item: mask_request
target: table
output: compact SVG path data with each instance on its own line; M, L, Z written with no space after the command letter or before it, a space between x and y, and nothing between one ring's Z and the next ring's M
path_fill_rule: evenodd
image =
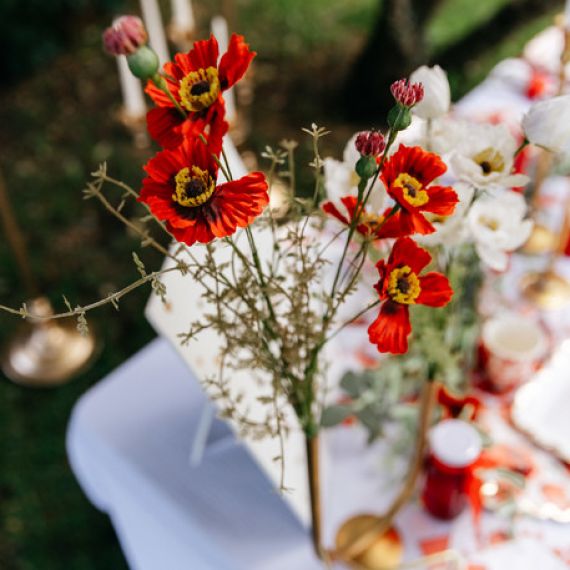
M131 568L141 570L315 570L322 568L313 555L307 533L242 446L235 439L223 422L216 420L210 433L205 458L199 467L192 467L189 458L193 437L198 427L202 407L207 404L199 386L174 350L165 340L158 338L85 394L76 405L69 425L67 447L72 468L87 496L95 506L109 514ZM344 426L331 430L327 443L330 456L324 467L324 494L325 540L331 545L339 525L351 515L366 512L381 512L389 503L397 487L398 475L405 462L386 470L383 458L387 443L381 441L367 448L364 432L357 427ZM464 513L452 523L434 520L413 502L397 517L397 526L403 537L408 561L446 545L471 558L480 548L469 512ZM559 551L570 561L568 529L553 523L525 521L517 534L532 540L539 539ZM502 541L506 526L502 519L486 513L483 519L486 545ZM530 565L516 570L536 570ZM326 467L333 462L334 470Z

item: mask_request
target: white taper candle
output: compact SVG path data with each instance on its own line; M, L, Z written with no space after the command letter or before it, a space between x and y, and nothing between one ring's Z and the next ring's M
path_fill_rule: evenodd
M195 20L191 0L171 0L171 10L172 14L171 19L171 25L176 29L186 31L193 31L195 27Z
M157 54L162 65L170 60L170 56L165 31L159 6L157 0L140 0L141 9L143 17L149 36L149 44Z
M227 51L229 44L229 34L227 20L221 16L215 16L211 22L211 31L218 41L220 54L222 55ZM236 119L236 106L234 89L232 88L224 92L224 98L226 105L226 118L231 125Z
M131 118L138 118L143 116L146 112L146 105L142 86L140 80L133 75L130 70L125 56L117 56L117 62L118 66L120 83L123 97L123 101L125 116Z

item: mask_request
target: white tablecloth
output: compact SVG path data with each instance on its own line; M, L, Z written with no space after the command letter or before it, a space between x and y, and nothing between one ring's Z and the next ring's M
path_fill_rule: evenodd
M188 458L205 401L199 386L172 347L165 340L155 340L82 397L74 409L68 432L68 453L73 470L89 499L110 516L131 568L138 570L314 570L322 568L313 555L308 535L242 446L238 444L222 422L216 421L210 435L204 460L199 467L192 467ZM327 444L329 460L325 461L323 499L326 543L331 545L339 525L351 515L366 512L378 513L385 509L398 486L398 471L403 465L388 464L383 453L386 443L382 441L368 448L362 431L357 427L339 427L329 433ZM482 519L483 537L478 543L469 511L465 512L452 523L437 521L424 512L418 504L412 503L401 512L396 522L404 542L407 560L415 559L443 542L471 561L477 561L478 550L495 542L509 526L504 520L486 513ZM561 525L525 520L518 524L517 535L526 539L539 540L570 559L569 529ZM542 566L541 570L556 570L566 567L555 560L552 566ZM516 570L537 570L530 562ZM487 566L488 570L498 570L501 566Z
M90 500L110 516L130 566L139 570L266 570L271 558L271 569L317 568L306 533L223 423L216 421L211 433L205 459L199 467L191 468L189 460L191 445L205 399L186 367L166 341L156 340L84 395L75 407L68 431L68 453L73 470Z

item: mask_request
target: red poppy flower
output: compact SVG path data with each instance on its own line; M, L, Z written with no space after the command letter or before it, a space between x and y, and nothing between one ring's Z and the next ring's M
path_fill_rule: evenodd
M224 119L223 92L234 85L245 73L255 55L249 48L242 35L232 34L229 44L228 50L217 63L219 54L217 39L213 36L208 40L195 42L193 49L186 54L176 54L173 62L169 62L164 65L165 82L172 96L187 115L187 118L177 109L169 97L150 80L145 90L157 106L147 114L147 122L150 135L160 144L166 148L173 148L179 145L185 136L195 136L203 134L212 136L214 145L219 143L221 149L221 138L227 131L228 125ZM209 125L211 133L207 130ZM217 150L211 145L212 150Z
M374 214L365 210L361 213L359 223L356 227L356 230L365 237L372 236L376 239L393 238L400 237L404 235L401 230L401 226L399 220L399 212L388 218L386 217L392 208L388 208L380 215ZM358 201L356 197L348 195L340 199L348 215L342 214L333 202L325 202L322 207L324 212L334 217L342 223L346 225L350 225L354 219L356 212Z
M377 318L370 326L368 330L370 342L377 345L379 351L403 354L409 349L407 339L411 331L409 312L409 306L413 304L421 304L433 307L442 307L449 302L453 294L448 279L440 273L431 272L419 277L419 273L431 262L431 255L407 236L396 241L387 262L380 260L376 266L381 277L375 287L383 303Z
M453 188L429 184L448 170L443 161L435 154L424 151L421 147L407 147L401 144L399 149L384 165L381 176L389 195L401 206L401 215L400 219L404 236L416 233L425 234L433 233L435 229L431 223L424 217L423 212L430 213L440 216L448 216L452 214L458 201L458 197Z
M199 139L185 140L177 149L161 151L144 166L148 176L144 181L139 200L147 204L154 215L160 220L166 221L167 229L178 241L191 245L197 242L205 243L233 234L237 227L246 227L263 211L269 200L265 176L260 172L251 173L238 180L217 184L218 167L208 147Z

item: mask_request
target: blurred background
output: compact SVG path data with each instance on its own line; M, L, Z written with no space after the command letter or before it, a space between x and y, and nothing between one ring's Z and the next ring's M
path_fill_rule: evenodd
M139 242L93 201L84 202L81 190L100 162L107 161L110 174L139 188L143 165L155 149L135 149L131 135L117 119L121 103L116 63L101 50L100 33L118 13L139 13L138 3L115 0L0 0L0 167L19 223L24 230L35 276L56 307L62 309L62 292L73 304L90 302L127 284L137 276L130 255ZM254 98L241 111L246 134L239 147L249 160L267 144L275 145L283 138L302 139L300 128L314 122L333 130L325 142L325 154L339 154L349 136L360 127L378 126L388 104L388 84L426 62L438 62L448 70L455 100L478 83L500 59L518 54L527 40L550 23L564 5L560 0L291 0L194 0L198 39L208 35L211 17L223 13L233 30L243 33L259 55L249 79ZM117 569L127 568L109 521L89 504L70 473L65 454L65 429L73 403L91 385L102 378L155 336L142 315L149 290L140 290L122 301L120 314L107 307L93 314L90 321L105 347L89 371L67 385L51 390L30 390L1 379L0 386L0 570ZM22 286L13 257L0 231L0 303L19 307L24 299ZM0 313L0 342L5 341L19 323L17 319ZM161 261L155 251L144 250L141 256L148 267L158 267ZM134 217L141 213L131 204L125 214ZM170 3L162 2L164 18L168 21Z

